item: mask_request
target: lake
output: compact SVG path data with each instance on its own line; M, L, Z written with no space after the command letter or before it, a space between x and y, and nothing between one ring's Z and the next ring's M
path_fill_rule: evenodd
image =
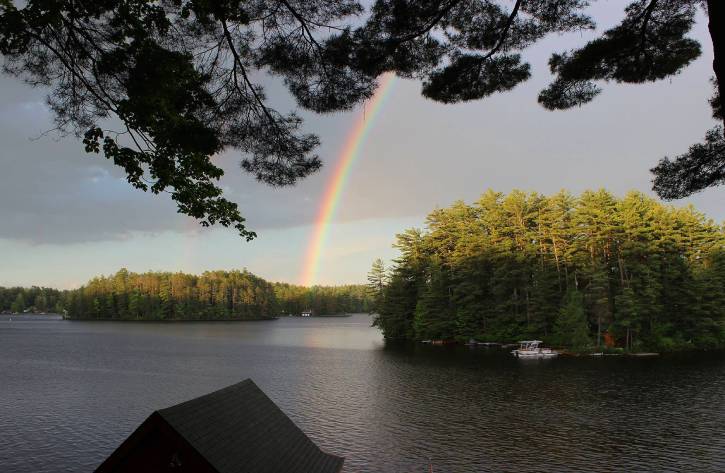
M83 322L38 316L0 317L0 472L91 471L152 412L251 377L316 443L329 452L346 457L345 472L428 472L432 462L434 472L536 471L725 471L725 355L714 353L641 359L617 357L541 360L518 360L498 349L386 344L366 314L343 318L283 318L275 321L188 323Z

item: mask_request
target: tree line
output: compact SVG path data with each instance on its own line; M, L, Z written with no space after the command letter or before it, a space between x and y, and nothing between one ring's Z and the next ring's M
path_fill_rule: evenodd
M395 246L401 253L388 270L378 259L369 274L369 289L377 315L374 323L391 339L477 339L483 341L513 341L523 338L542 338L549 343L583 349L613 345L627 349L653 349L664 350L725 347L725 229L691 207L674 208L634 191L619 199L605 190L587 191L577 197L564 190L551 196L514 190L507 195L489 190L470 206L461 201L428 214L424 230L412 228L396 236Z
M208 271L198 276L182 273L158 272L134 273L122 269L113 275L96 277L79 289L68 292L66 304L68 318L75 319L129 320L227 320L267 318L279 315L298 315L305 310L311 310L317 315L367 311L368 307L365 286L313 287L309 288L281 283L271 283L247 271Z
M329 315L345 313L369 313L372 307L366 285L317 286L307 287L283 283L274 283L275 294L277 301L277 313L281 315L293 314L299 314L303 311L310 310L316 315Z
M62 313L64 309L65 291L49 288L33 286L29 288L17 287L5 288L0 286L0 312L5 313L44 313L49 312L58 313Z

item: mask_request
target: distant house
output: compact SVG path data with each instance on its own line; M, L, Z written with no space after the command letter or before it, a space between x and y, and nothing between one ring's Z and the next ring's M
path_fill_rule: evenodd
M247 380L200 397L153 413L97 468L96 473L133 472L268 473L339 473L345 459L324 452L311 441L251 380Z

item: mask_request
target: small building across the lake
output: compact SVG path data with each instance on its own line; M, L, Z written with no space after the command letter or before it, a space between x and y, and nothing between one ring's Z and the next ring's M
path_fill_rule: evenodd
M276 473L339 473L345 459L324 452L307 437L251 380L247 379L229 387L153 413L97 468L96 473L127 472Z

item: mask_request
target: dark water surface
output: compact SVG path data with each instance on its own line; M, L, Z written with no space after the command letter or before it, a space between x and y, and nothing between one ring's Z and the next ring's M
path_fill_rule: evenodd
M287 318L274 321L235 323L141 323L77 322L32 318L0 318L0 472L92 471L149 413L250 377L311 437L326 450L346 457L345 472L428 472L429 460L437 472L522 471L725 471L725 356L716 353L654 359L596 358L522 361L495 350L421 346L404 348L387 346L364 314L346 318Z

